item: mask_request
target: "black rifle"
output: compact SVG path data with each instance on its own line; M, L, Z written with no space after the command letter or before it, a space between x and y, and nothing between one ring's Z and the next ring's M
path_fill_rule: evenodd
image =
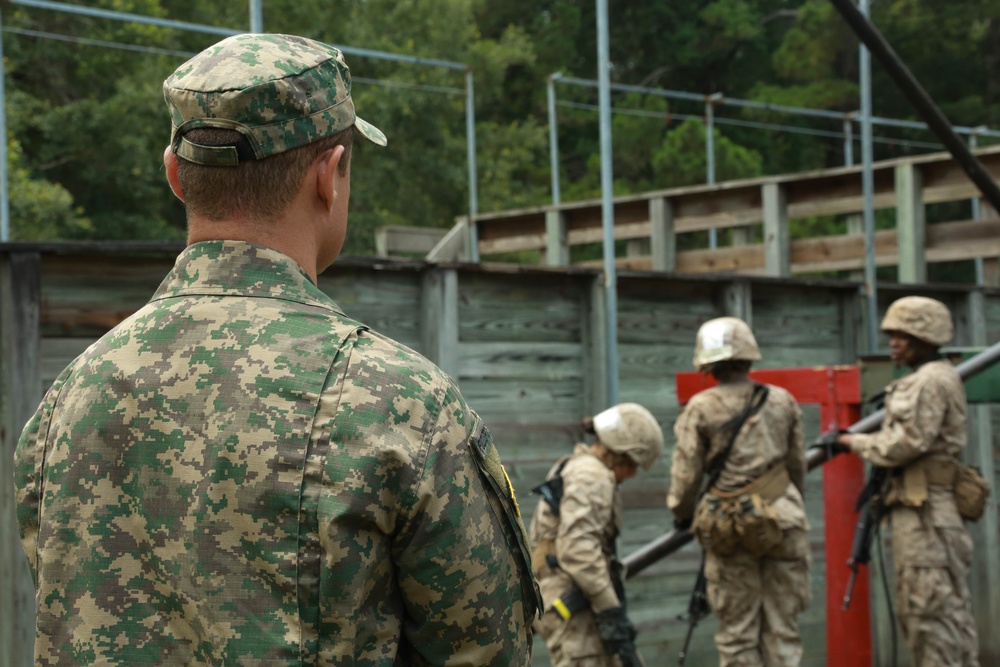
M689 624L684 643L679 656L679 666L684 667L689 647L695 628L700 621L707 617L711 610L707 598L707 582L704 569L704 556L702 562L688 606L686 617L682 617L683 620L688 620Z
M871 557L871 546L884 511L884 488L888 474L888 468L874 466L871 469L867 483L860 493L854 508L860 513L855 529L850 557L847 564L851 571L847 589L844 596L842 608L845 612L849 608L858 571L860 566L869 564Z

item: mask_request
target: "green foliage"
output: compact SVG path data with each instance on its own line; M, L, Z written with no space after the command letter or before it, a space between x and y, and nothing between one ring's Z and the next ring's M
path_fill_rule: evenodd
M217 36L10 5L4 8L4 28L50 32L78 39L120 43L147 51L124 50L9 32L4 33L12 228L17 239L178 239L184 236L184 211L165 185L160 160L170 132L159 86L184 57L216 42ZM462 63L474 72L477 185L480 212L545 204L550 198L546 79L557 71L577 78L596 79L595 3L588 0L268 0L263 10L266 30L306 35L342 46ZM782 105L850 111L858 107L857 41L827 0L714 0L699 2L610 2L611 77L614 82L752 99ZM348 51L358 112L387 132L388 148L359 145L354 157L350 232L346 254L371 254L375 226L398 224L447 227L470 209L464 71L385 60ZM997 125L1000 115L1000 0L885 0L873 4L873 19L953 123ZM706 170L704 105L645 94L615 92L612 124L614 189L617 194L704 183ZM819 135L842 130L837 122L792 117L772 111L742 109L722 103L715 108L717 119L807 127L821 134L801 135L717 123L714 135L716 181L841 165L843 160L841 139ZM557 85L560 176L564 201L600 195L599 130L594 89ZM247 3L235 0L195 3L178 0L94 0L89 6L237 29L248 27ZM915 118L904 98L874 63L874 107L881 116ZM794 236L843 228L843 219L796 220ZM889 158L911 150L899 144L877 144L875 159ZM928 141L927 133L897 132L892 136Z
M701 121L687 120L667 135L662 147L655 151L652 158L654 172L661 187L674 187L704 183L707 166L707 156L705 150L706 128ZM715 174L717 182L746 178L762 175L762 158L758 153L733 143L716 129L713 134L715 153Z
M8 144L8 185L10 196L11 240L55 240L82 236L92 229L92 223L82 215L82 209L74 206L72 194L60 185L47 180L34 178L24 166L20 144L11 140Z

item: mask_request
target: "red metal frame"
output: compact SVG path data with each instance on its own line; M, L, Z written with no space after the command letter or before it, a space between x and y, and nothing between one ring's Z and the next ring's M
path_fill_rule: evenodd
M856 456L839 456L823 465L823 487L826 558L826 578L827 664L836 667L852 667L872 664L869 582L866 575L857 579L849 611L844 612L841 607L849 576L848 561L858 514L853 505L864 484L864 463ZM822 367L753 370L749 376L756 381L783 387L801 404L819 404L821 427L824 432L848 427L860 419L860 372L857 366L820 366ZM679 404L686 404L693 395L716 384L712 376L699 372L682 372L674 376Z

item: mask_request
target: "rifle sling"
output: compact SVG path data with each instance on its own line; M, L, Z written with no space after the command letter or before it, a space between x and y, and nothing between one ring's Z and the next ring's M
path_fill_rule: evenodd
M698 499L709 489L715 486L723 470L737 438L745 422L762 408L767 399L769 390L766 385L754 382L750 396L742 412L738 415L724 424L720 430L724 431L729 430L730 434L726 447L709 465L709 479Z

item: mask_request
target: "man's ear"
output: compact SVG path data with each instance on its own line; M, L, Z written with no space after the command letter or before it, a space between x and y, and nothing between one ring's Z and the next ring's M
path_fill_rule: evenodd
M319 157L316 172L316 180L317 194L325 209L331 212L337 199L339 185L343 178L339 172L339 164L344 154L346 148L342 145L338 145L330 151L324 153Z
M180 201L184 202L185 200L178 173L178 159L171 146L167 146L164 152L163 159L167 179L170 187L173 193Z

